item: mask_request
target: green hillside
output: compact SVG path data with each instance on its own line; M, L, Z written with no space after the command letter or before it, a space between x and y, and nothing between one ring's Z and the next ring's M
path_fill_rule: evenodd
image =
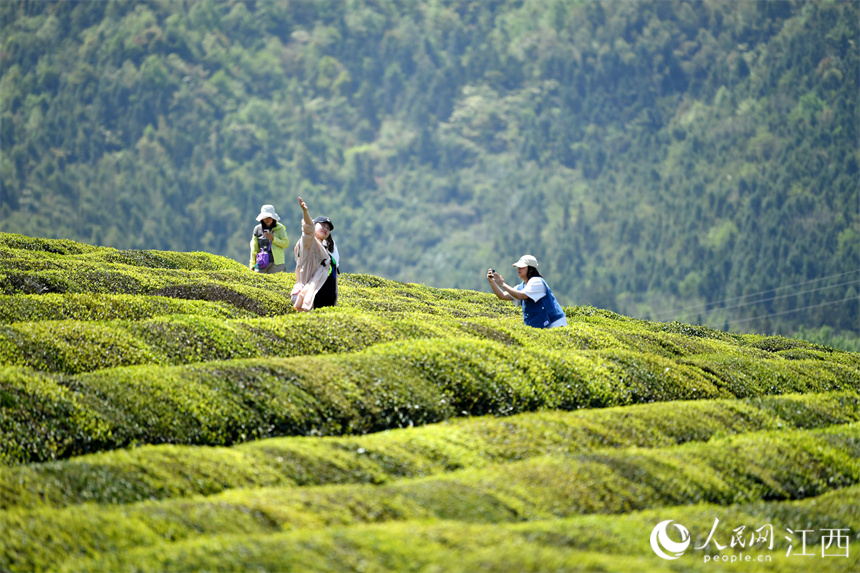
M751 559L744 571L808 571L808 557L791 554L786 528L807 530L807 549L817 552L817 570L839 572L857 569L858 555L822 555L832 528L849 530L831 549L860 542L860 355L795 339L724 332L704 326L639 320L589 306L566 306L569 326L546 331L526 327L512 306L487 293L429 287L358 274L342 274L340 306L298 314L287 303L293 275L258 275L228 258L202 253L125 250L0 233L0 571L619 571L713 571L713 559ZM688 528L693 543L677 561L661 560L648 544L653 527L670 517ZM770 523L773 543L749 541L750 532ZM743 546L728 546L738 526L747 527ZM716 517L720 524L714 544L704 545Z
M796 333L857 350L860 331L860 209L857 93L860 64L860 13L854 0L593 0L348 0L46 1L6 0L0 7L0 231L74 240L124 249L199 250L245 262L254 217L262 203L275 203L294 241L299 233L297 194L307 199L314 213L332 216L346 270L440 287L482 289L486 267L504 268L526 251L536 255L563 305L589 305L640 318L695 323L735 332Z

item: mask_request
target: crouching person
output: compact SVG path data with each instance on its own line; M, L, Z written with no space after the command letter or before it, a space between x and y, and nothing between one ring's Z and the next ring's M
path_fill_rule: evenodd
M522 282L514 288L505 283L503 277L492 269L488 269L487 278L494 292L499 299L512 301L523 309L523 318L526 325L538 328L551 328L568 325L566 315L554 296L550 288L537 270L538 263L535 257L530 255L524 255L513 265L517 270L518 275Z

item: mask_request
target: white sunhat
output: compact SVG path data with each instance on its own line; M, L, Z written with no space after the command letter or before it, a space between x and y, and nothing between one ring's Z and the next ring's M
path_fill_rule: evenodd
M530 266L536 268L538 267L538 263L535 257L531 255L524 255L516 262L512 266L520 268Z
M275 211L275 208L271 205L267 204L262 206L260 214L255 218L258 222L263 220L265 218L271 218L276 221L280 221L280 217L278 215Z

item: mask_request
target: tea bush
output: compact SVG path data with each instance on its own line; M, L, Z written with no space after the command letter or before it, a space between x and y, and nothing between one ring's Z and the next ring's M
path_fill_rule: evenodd
M87 294L45 294L41 295L12 295L0 296L0 324L20 322L29 324L61 320L95 321L122 320L138 321L158 316L181 315L191 315L224 319L233 318L247 318L257 315L222 302L211 302L160 297L125 295L101 295L97 297Z
M41 260L61 259L65 257L87 262L102 262L154 268L197 270L220 270L242 268L241 264L226 258L202 252L182 252L147 250L119 250L109 247L100 247L63 239L47 239L7 233L0 233L0 258L23 260L32 264Z
M701 371L717 378L720 387L739 397L778 393L785 392L817 392L831 389L854 388L860 381L860 370L853 364L854 358L829 360L825 362L818 359L796 359L788 360L777 354L774 359L765 359L749 357L739 351L710 355L697 355L678 359L679 364L697 367Z
M548 455L575 454L627 447L654 448L769 429L818 428L860 421L860 394L839 392L826 394L792 395L747 399L687 401L569 412L547 411L506 417L458 418L442 424L357 436L316 438L303 437L273 438L226 448L199 448L169 445L142 447L88 455L67 460L22 466L0 466L0 509L67 505L94 501L100 503L128 503L150 499L215 493L228 488L281 485L313 485L343 483L387 483L403 477L415 477Z
M293 274L258 275L237 262L203 253L130 251L0 233L0 531L0 570L172 569L273 567L407 569L558 569L654 570L655 558L646 541L625 550L616 541L641 536L669 506L693 527L710 527L715 506L730 516L778 514L788 526L794 510L801 519L857 515L860 355L781 337L727 334L708 327L640 320L588 306L565 307L569 327L549 330L526 328L518 310L490 293L428 287L359 274L341 274L339 306L297 314L289 303ZM805 506L767 500L799 499L830 492L855 498L837 507L828 493ZM619 532L615 542L595 539L606 531ZM291 552L271 559L259 547ZM604 519L599 513L624 513L625 519ZM681 507L697 501L720 504ZM584 536L573 540L564 527Z
M626 573L631 571L672 572L679 570L701 572L720 570L721 564L703 562L702 555L717 556L713 544L702 550L690 549L677 561L664 561L655 556L647 540L647 532L666 517L664 509L635 512L624 517L595 515L516 523L491 524L450 521L406 521L315 530L209 536L168 544L66 561L59 571L134 571L175 572L212 570L243 572L249 570L286 571L334 571L367 569L386 572L438 570L456 572L507 571L599 571ZM690 505L672 508L672 517L689 529L691 540L705 541L718 514L725 529L717 532L717 542L728 547L731 528L744 524L748 531L771 522L776 535L785 527L799 528L801 524L851 524L860 510L860 488L852 486L801 501L755 502L726 507L707 504ZM765 542L730 553L738 557L770 556L767 570L789 573L808 573L811 558L785 557L787 542L778 536L771 551ZM839 573L858 569L860 558L856 552L849 552L849 557L816 558L814 570L824 573ZM807 548L821 548L822 531L808 532Z
M761 501L812 497L860 483L860 425L854 424L824 430L780 432L752 432L719 440L653 449L634 448L569 456L547 456L378 486L366 485L237 489L206 497L141 503L119 507L83 505L63 509L11 510L0 512L0 528L6 533L0 541L0 567L16 570L54 570L64 558L86 556L94 552L121 553L127 550L209 535L257 534L397 520L443 519L465 522L500 523L598 513L625 513L649 508L686 505L691 501L723 506Z
M774 362L737 358L725 363L694 357L675 360L626 350L560 352L467 338L417 339L375 344L360 353L202 362L183 366L140 366L100 370L57 380L92 415L110 426L112 448L137 443L166 443L219 445L281 435L362 433L439 421L458 415L505 415L539 409L570 409L614 406L657 401L757 396L809 391L856 390L860 384L858 373L838 364L778 358ZM42 452L20 458L0 443L0 454L9 461L40 461L83 453L90 443L90 437L49 434ZM192 353L182 360L206 359L206 354L180 336L175 351ZM12 381L0 377L0 386L25 395L21 374ZM71 350L52 359L73 365L87 357L86 353L75 354ZM168 330L151 335L175 340L182 331ZM325 329L311 339L324 352ZM219 327L205 330L217 348ZM26 412L4 408L16 417L26 417ZM192 325L212 320L200 318L188 322ZM18 436L10 433L7 443L14 444ZM243 347L228 345L232 352Z
M39 256L50 256L50 254L68 255L91 254L98 252L105 248L88 245L80 242L64 239L48 239L8 233L0 233L0 258L20 258L28 256L35 258Z
M241 319L225 320L215 312L198 314L142 316L135 320L46 320L14 322L0 327L0 350L4 364L20 365L51 372L77 373L137 364L181 364L238 357L293 356L357 351L381 342L408 339L470 336L480 340L493 340L503 344L557 350L575 350L625 348L671 358L690 355L695 349L712 352L718 349L714 346L687 347L685 351L678 350L682 344L661 335L648 335L654 347L641 344L640 338L619 337L584 326L549 333L526 327L514 319L434 317L431 324L414 314L398 314L386 318L367 314L355 308L341 308L268 319ZM78 346L90 349L72 361L58 359L55 355ZM139 316L151 313L159 304L137 306ZM47 305L35 311L44 316L51 312ZM226 308L221 304L202 307L207 310ZM153 301L175 300L149 297ZM663 352L666 347L674 347L675 351ZM111 338L115 339L107 346L104 341ZM167 308L181 309L179 304ZM193 301L201 306L209 303ZM39 298L29 294L28 299Z
M0 240L0 273L4 276L1 295L72 293L151 295L229 303L256 314L268 316L293 312L289 302L289 294L294 282L293 274L261 275L251 272L243 265L225 258L203 253L176 253L160 251L119 251L109 248L62 242L52 249L50 240L3 234ZM341 275L341 304L379 313L412 312L458 316L491 316L516 314L512 306L487 293L472 293L406 284L364 275Z
M77 399L74 393L59 384L57 376L21 368L3 367L0 371L0 434L3 438L3 445L0 451L0 463L32 459L51 459L67 456L70 451L85 453L102 449L110 440L110 429L99 417Z
M24 270L17 271L0 268L4 277L2 295L65 293L72 294L87 293L101 295L105 294L114 295L120 294L162 296L174 298L226 303L259 315L272 315L290 312L289 293L292 286L289 281L289 276L268 279L268 283L250 275L249 270L211 273L200 271L161 270L145 272L141 269L119 265L98 264L89 269L82 265L70 262L67 269L39 271Z
M73 373L92 371L126 365L160 363L150 347L127 332L108 325L87 323L75 321L58 321L50 323L17 323L0 327L0 363L18 366L27 366L44 372Z

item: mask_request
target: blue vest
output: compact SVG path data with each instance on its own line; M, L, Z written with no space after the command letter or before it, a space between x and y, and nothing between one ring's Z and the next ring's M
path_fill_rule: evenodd
M554 322L565 316L565 313L557 301L547 283L541 278L546 290L546 295L536 302L529 297L522 301L524 323L529 326L539 328L547 328ZM515 288L518 290L523 290L525 283L521 283Z

